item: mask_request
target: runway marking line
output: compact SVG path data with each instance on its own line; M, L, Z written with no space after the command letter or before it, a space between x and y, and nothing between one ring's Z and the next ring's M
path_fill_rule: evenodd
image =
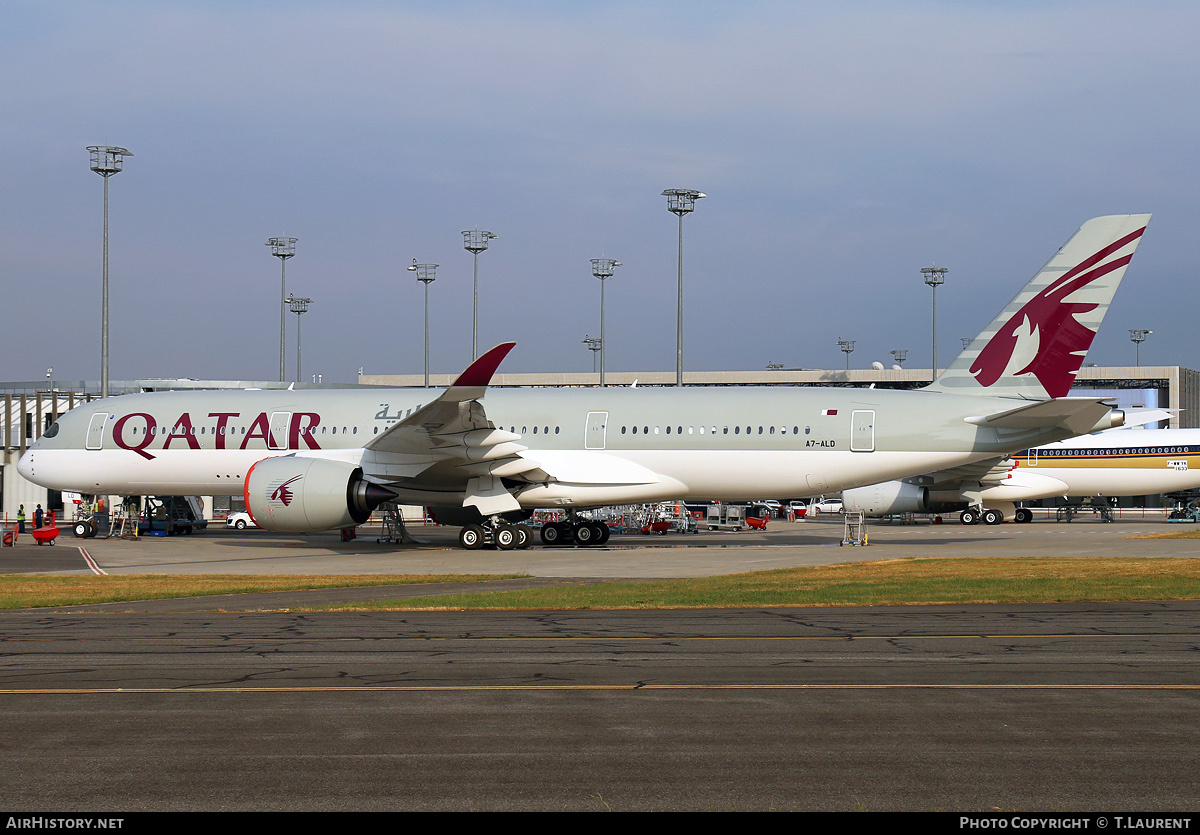
M123 688L52 688L0 689L0 696L33 695L64 695L231 694L396 692L606 692L631 692L653 690L775 690L779 691L886 690L1071 690L1200 691L1200 684L879 684L659 684L655 685L626 684L622 685L544 685L338 686L271 687L267 686L237 687Z
M94 574L107 576L107 573L101 569L94 559L85 548L81 546L77 546L85 562Z
M750 641L863 641L982 639L988 640L1051 639L1155 638L1200 638L1199 632L1172 632L1168 633L1070 633L984 634L975 633L918 635L767 636L526 636L504 637L466 636L383 636L379 637L263 636L212 637L196 636L126 637L97 638L77 637L0 637L0 643L76 642L80 643L109 642L216 642L233 645L255 642L269 643L316 642L338 643L343 642L510 642L656 642L661 643L715 641L739 642Z

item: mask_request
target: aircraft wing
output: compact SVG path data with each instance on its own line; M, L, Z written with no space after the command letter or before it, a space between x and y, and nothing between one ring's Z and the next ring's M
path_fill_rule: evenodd
M500 363L516 344L504 343L491 349L476 360L438 397L367 443L365 449L384 453L426 456L433 461L455 456L453 448L478 445L483 436L475 435L468 441L465 435L483 430L490 434L498 433L488 420L479 399L483 397L487 386ZM499 433L505 438L491 437L491 446L520 438L509 433Z
M450 468L450 480L465 484L466 505L478 507L485 514L519 510L519 504L501 482L501 478L521 477L534 481L550 479L536 462L523 459L520 454L528 448L516 442L521 436L498 429L488 419L481 400L494 373L516 343L503 343L480 356L442 394L365 445L364 472L371 481L384 484L412 481L436 466L443 470L442 481L446 479L445 469Z
M957 467L947 469L903 480L928 487L932 490L944 490L959 489L963 484L972 483L987 485L999 483L1007 478L1013 467L1013 460L1007 456L985 460Z

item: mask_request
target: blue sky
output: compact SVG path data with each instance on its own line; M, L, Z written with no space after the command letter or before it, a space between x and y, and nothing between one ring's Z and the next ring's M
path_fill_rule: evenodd
M304 320L304 374L350 382L358 371L418 374L423 366L422 289L405 267L414 259L441 264L431 291L432 370L456 371L470 361L471 261L459 231L477 227L500 234L480 260L481 347L515 338L506 371L591 370L583 336L599 332L599 288L588 259L607 255L625 264L608 284L609 370L674 369L676 223L659 192L676 186L708 193L685 223L686 368L842 367L838 337L857 340L851 364L862 367L907 348L910 367L929 365L930 299L919 269L936 263L951 271L938 293L939 359L944 366L1085 219L1102 214L1149 211L1155 216L1090 356L1100 364L1132 363L1128 328L1150 328L1142 362L1200 366L1193 339L1197 285L1191 249L1197 227L1198 6L1182 2L511 3L4 2L0 8L2 254L7 316L0 333L0 379L98 378L102 180L88 170L87 144L120 144L135 153L111 184L111 375L273 379L278 375L278 263L263 244L273 234L297 236L297 255L288 265L289 289L316 300ZM294 317L289 315L288 368L294 363Z

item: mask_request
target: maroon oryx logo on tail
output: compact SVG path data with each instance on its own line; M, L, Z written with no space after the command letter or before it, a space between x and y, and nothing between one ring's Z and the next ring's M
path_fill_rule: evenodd
M1066 301L1070 296L1095 280L1129 264L1132 253L1107 261L1108 257L1139 238L1146 229L1142 227L1095 253L1061 276L1027 302L990 340L977 356L970 369L981 386L988 387L1006 375L1034 374L1051 397L1066 397L1096 332L1075 317L1096 309L1096 303Z
M303 473L294 477L280 484L270 495L270 499L280 501L285 506L289 506L293 498L293 492L287 488L289 485L303 477Z

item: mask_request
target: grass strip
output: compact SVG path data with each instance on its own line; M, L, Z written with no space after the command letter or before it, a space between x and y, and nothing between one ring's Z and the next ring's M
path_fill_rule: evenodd
M290 607L291 611L338 611L717 608L746 608L774 606L822 606L1200 599L1200 559L1154 558L1032 558L940 559L905 559L781 569L736 575L659 581L553 587L516 591L445 595L341 605ZM106 576L0 575L0 610L196 596L364 586L476 582L524 575L110 575Z
M517 577L526 575L242 575L173 575L140 574L136 575L8 575L0 576L0 610L80 605L140 600L346 587L474 582Z
M906 559L782 569L736 575L607 585L551 587L518 591L472 593L313 608L343 611L432 610L731 608L791 606L847 606L961 603L1035 603L1048 602L1200 599L1200 559L1046 558L991 558L983 559Z

